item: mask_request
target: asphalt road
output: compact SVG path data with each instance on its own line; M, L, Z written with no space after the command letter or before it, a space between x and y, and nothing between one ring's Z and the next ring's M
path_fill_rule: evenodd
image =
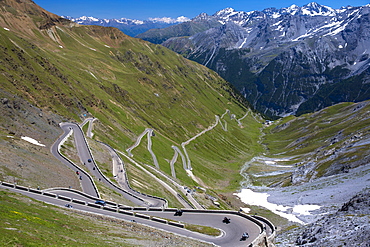
M94 182L92 176L98 183L104 183L110 188L123 195L127 199L140 206L146 206L159 207L164 205L165 201L147 196L141 194L137 192L130 189L126 190L121 188L114 184L101 173L99 169L96 165L93 157L88 146L83 133L81 129L77 124L71 123L61 123L60 126L64 132L53 145L51 148L51 153L69 167L79 173L77 176L79 177L81 185L83 192L95 197L100 197L98 191ZM63 140L71 132L69 131L73 131L75 142L76 147L78 154L80 158L80 165L74 164L70 161L69 161L58 152L58 147ZM84 170L88 171L89 173L85 172ZM89 175L90 173L92 177L90 177ZM79 167L83 167L83 169Z
M190 212L184 212L182 216L174 216L174 212L150 211L134 211L136 212L145 215L158 217L164 219L169 219L180 222L210 226L221 229L222 233L220 236L214 237L194 232L167 224L157 222L152 220L111 211L100 208L93 207L44 195L8 187L0 184L0 188L20 193L40 201L63 207L67 210L77 210L109 216L128 221L136 222L138 224L142 224L160 229L187 237L189 237L212 243L218 246L247 246L260 234L260 228L253 222L240 216L232 214L220 213ZM55 190L47 192L62 195L71 198L93 203L94 201L75 193ZM250 237L245 241L240 241L241 236L244 231L248 232ZM223 223L222 219L226 216L231 219L231 223L227 224ZM66 208L64 204L69 204L74 207L71 209Z
M209 226L221 229L222 233L221 236L213 237L193 232L180 228L146 219L114 212L72 202L67 202L73 206L73 210L79 210L111 216L126 220L128 220L154 227L174 233L213 243L219 246L247 246L260 235L260 227L252 221L238 215L223 213L213 213L205 211L201 212L186 212L181 216L174 216L174 212L160 211L140 211L142 214L189 223ZM55 142L50 151L60 160L69 167L79 172L80 180L83 192L96 198L100 198L92 177L98 183L102 182L112 189L123 195L127 199L132 201L137 205L147 208L151 207L155 207L159 208L164 206L164 200L153 198L132 190L126 185L123 189L115 185L104 176L96 165L80 126L72 123L61 123L60 127L64 130L64 134ZM58 153L58 147L62 141L73 129L75 142L82 169L77 165L69 161ZM61 206L65 205L66 201L33 193L22 191L22 193L39 200ZM62 191L54 190L52 193L79 200L94 203L95 199L86 198L82 195L69 191ZM240 241L243 232L248 232L249 238L245 241ZM222 223L222 219L226 216L231 219L231 224ZM115 163L122 162L117 155L111 153Z
M58 150L60 144L70 133L73 129L73 134L80 128L75 124L71 124L61 123L60 126L64 132L51 147L51 153L58 159L68 167L75 171L77 176L79 177L81 186L83 191L84 192L91 195L95 197L99 197L99 194L93 181L89 174L87 173L78 166L73 163L60 154ZM86 149L85 152L79 151L79 154L81 154L82 159L87 161L87 159L92 158L86 153ZM81 143L81 136L75 134L75 138L77 138L77 143ZM83 145L79 144L80 149ZM78 171L78 176L77 174Z

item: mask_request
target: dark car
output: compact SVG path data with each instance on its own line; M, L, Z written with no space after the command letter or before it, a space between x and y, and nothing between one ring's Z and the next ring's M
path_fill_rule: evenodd
M106 205L106 202L102 200L98 200L94 203L97 204L104 206Z
M183 212L181 209L177 209L174 215L175 216L182 216Z
M88 159L88 162L91 163L93 161L90 159Z
M65 204L65 207L69 208L73 208L73 206L69 204Z

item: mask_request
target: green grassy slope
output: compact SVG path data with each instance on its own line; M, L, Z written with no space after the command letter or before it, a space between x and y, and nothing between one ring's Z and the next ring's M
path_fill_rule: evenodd
M0 213L0 217L2 224L0 228L0 245L3 246L103 246L144 246L153 245L160 246L164 245L173 246L179 246L183 244L191 246L211 246L197 241L174 235L130 222L97 215L84 213L70 209L64 209L50 205L19 195L0 190L0 198L1 202Z
M328 176L340 173L346 173L351 169L360 166L365 165L369 163L370 117L370 102L366 101L359 103L342 103L311 114L306 114L299 117L287 117L275 122L274 124L266 128L263 143L268 149L266 156L282 160L278 164L291 165L294 171L290 167L286 173L273 176L262 176L254 178L254 184L260 184L271 185L275 184L288 185L304 182L323 176ZM249 166L249 171L255 173L271 172L282 168L270 168L270 171L266 166L256 165Z
M169 161L175 155L171 145L178 146L215 123L215 115L221 116L227 109L240 120L249 110L248 106L241 102L231 86L210 70L186 59L160 46L126 36L117 29L94 26L79 26L44 11L30 1L20 2L7 0L0 2L0 25L5 28L0 28L0 78L2 89L12 94L22 97L41 109L48 110L72 121L81 122L84 116L92 116L98 118L94 138L107 143L123 152L134 143L138 135L148 128L154 128L153 149L158 159L161 170L170 175ZM261 150L257 142L260 125L251 111L241 122L241 126L227 113L222 121L226 121L228 126L226 132L219 125L189 144L187 148L195 176L200 177L201 185L221 190L232 191L237 188L240 180L239 169L244 162ZM153 166L153 161L147 151L144 137L143 143L133 152L136 160ZM182 167L182 163L179 158L176 163L177 179L189 185L196 185L186 174Z

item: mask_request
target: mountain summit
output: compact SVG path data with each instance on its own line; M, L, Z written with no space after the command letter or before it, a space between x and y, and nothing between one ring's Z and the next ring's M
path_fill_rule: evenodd
M164 29L144 33L136 37L156 43L160 42L163 45L218 72L223 78L230 82L260 111L270 117L283 116L315 111L336 103L346 101L358 101L370 99L369 58L369 50L370 42L368 33L370 33L369 6L353 7L349 6L335 9L313 2L301 7L294 5L283 9L270 8L260 11L245 12L227 8L205 18L196 17L189 23L184 23ZM188 33L184 25L202 28L193 28L197 33Z

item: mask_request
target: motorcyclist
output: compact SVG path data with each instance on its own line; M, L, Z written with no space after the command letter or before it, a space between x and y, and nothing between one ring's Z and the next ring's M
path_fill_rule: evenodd
M248 238L249 238L249 234L246 232L245 231L242 235L242 239L244 239L244 240Z

